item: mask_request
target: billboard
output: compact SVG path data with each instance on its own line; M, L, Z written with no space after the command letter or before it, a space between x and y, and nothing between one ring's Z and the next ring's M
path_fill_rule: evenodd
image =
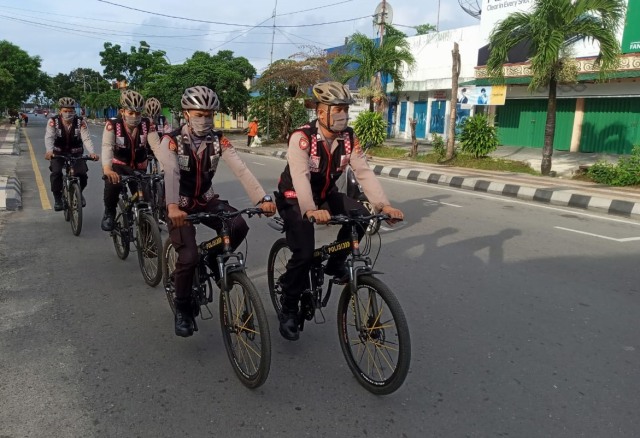
M621 46L621 50L623 54L630 53L640 53L640 0L629 0L628 3L626 17Z
M457 103L461 105L464 108L469 108L474 105L504 105L506 97L506 86L502 85L497 86L467 86L458 88Z

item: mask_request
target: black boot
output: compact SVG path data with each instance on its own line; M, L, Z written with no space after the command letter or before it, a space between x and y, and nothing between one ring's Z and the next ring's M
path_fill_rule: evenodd
M279 315L279 330L281 335L286 339L291 341L295 341L299 339L298 311L297 306L288 305L283 298L282 309Z
M62 211L64 208L64 206L61 192L55 192L53 193L54 199L54 211Z
M105 210L104 216L103 216L101 224L101 229L104 231L112 231L114 227L115 216L115 212L110 212L112 211Z
M192 304L190 299L176 299L174 301L176 310L174 319L175 325L175 333L177 336L186 337L192 336L194 331L194 324Z

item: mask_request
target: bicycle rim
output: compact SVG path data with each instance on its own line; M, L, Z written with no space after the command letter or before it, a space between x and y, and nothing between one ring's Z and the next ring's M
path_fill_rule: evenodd
M68 209L70 217L70 222L73 234L76 236L80 235L82 228L83 213L82 208L82 199L81 190L79 184L75 183L70 186L69 196L69 200Z
M159 228L155 220L148 213L142 213L138 221L137 244L138 251L137 251L140 268L145 282L150 286L154 287L159 283L162 278L162 265L161 261L162 251L162 245Z
M167 238L164 244L163 250L162 265L163 269L162 270L163 283L165 290L166 296L173 313L175 313L175 304L174 300L175 296L175 287L173 274L174 272L177 259L177 253L171 242L170 238Z
M65 187L62 192L63 202L63 213L65 221L70 221L70 215L69 204L70 206L69 199L69 190Z
M130 226L122 201L119 201L114 225L114 229L111 234L117 256L123 260L128 257L130 250L129 232Z
M236 374L242 383L249 388L257 388L265 382L269 374L271 358L271 350L270 333L265 310L254 285L244 272L229 273L228 284L230 288L227 294L221 292L219 299L220 322L226 351Z
M360 384L370 392L380 395L390 394L398 389L403 383L408 373L411 355L411 348L409 331L405 316L396 297L386 285L378 279L370 276L363 276L358 279L358 290L352 294L350 286L344 288L339 301L337 317L340 345L349 367ZM356 308L359 309L363 324L361 330L356 329L355 316Z
M291 252L286 242L286 238L280 238L273 244L268 257L268 271L267 269L269 291L272 303L277 314L280 314L282 306L280 299L282 293L282 289L279 283L279 278L285 273L286 269L287 263L291 256Z

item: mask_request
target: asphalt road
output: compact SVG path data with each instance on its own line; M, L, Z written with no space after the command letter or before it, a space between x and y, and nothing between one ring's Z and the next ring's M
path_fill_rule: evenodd
M251 218L247 263L270 318L273 352L270 378L259 390L247 390L237 380L225 354L217 316L205 322L194 336L184 340L173 335L172 316L161 287L145 286L134 253L125 261L118 260L108 235L100 230L102 187L100 164L91 162L83 234L75 238L61 213L43 210L28 153L23 153L17 169L23 185L23 211L0 213L0 437L199 437L214 436L259 437L633 437L640 436L639 286L637 279L640 226L638 222L394 179L382 179L386 192L408 219L400 227L382 227L382 249L377 266L402 303L410 326L413 346L412 369L404 386L391 396L375 397L360 387L349 372L337 341L335 300L327 306L325 325L307 324L299 342L291 343L280 337L267 292L265 268L269 246L280 236L261 218ZM285 161L267 156L242 155L265 187L273 190ZM249 206L249 200L223 163L215 179L215 188L237 207ZM44 121L31 117L28 132L48 192L48 171L43 156ZM320 230L317 241L328 241L335 230ZM100 128L90 127L99 151Z

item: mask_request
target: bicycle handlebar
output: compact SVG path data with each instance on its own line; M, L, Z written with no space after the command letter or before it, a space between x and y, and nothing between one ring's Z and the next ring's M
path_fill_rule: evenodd
M217 212L213 213L209 212L203 212L195 213L187 215L186 220L194 224L200 223L203 219L216 218L225 220L229 219L245 214L249 217L256 215L264 214L264 211L260 208L254 207L249 208L244 208L246 209L231 212L225 211Z
M95 161L90 156L86 155L79 156L75 156L60 154L55 154L50 158L55 159L63 159L72 162L85 160L83 161Z
M343 215L331 215L329 221L325 224L329 225L346 224L364 224L369 223L372 219L383 220L387 220L392 219L390 215L382 213L378 213L380 214L366 215L351 216ZM315 217L311 217L307 220L312 223L316 223Z
M141 181L148 180L159 181L165 178L160 174L146 174L141 172L135 171L133 175L120 175L120 180L119 184L123 184L130 180ZM107 177L103 175L102 178L103 180L107 180Z

